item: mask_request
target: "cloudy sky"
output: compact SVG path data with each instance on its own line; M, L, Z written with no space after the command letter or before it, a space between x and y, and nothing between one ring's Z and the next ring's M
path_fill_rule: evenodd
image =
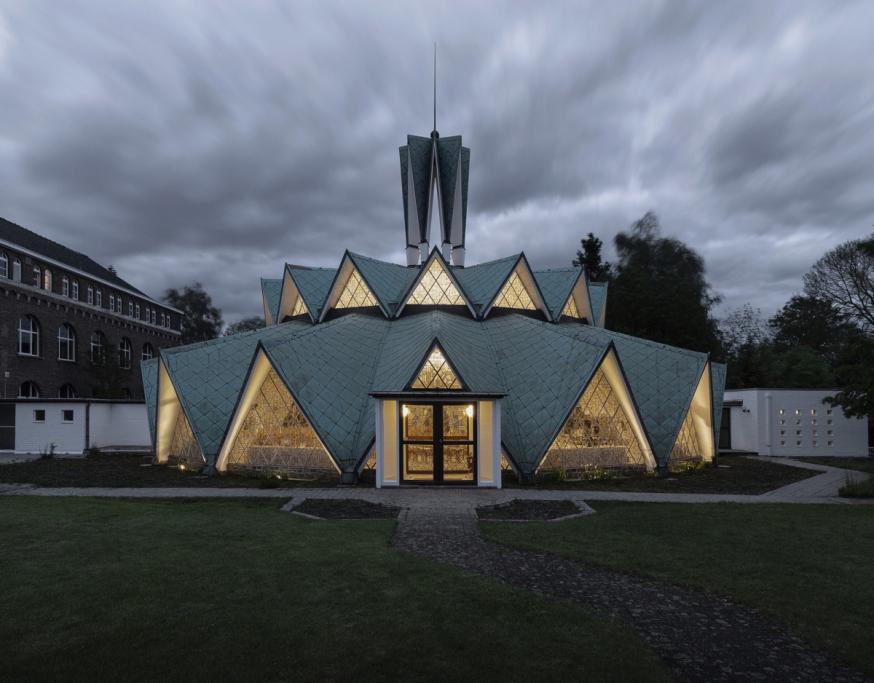
M769 315L800 287L800 277L827 247L871 232L874 221L874 2L741 2L489 3L171 2L0 1L0 215L93 256L151 294L195 280L202 281L230 321L261 312L258 276L279 277L283 261L335 266L345 248L401 262L404 239L397 148L409 133L427 135L431 128L431 49L439 43L438 128L445 135L461 133L472 152L467 262L474 263L524 249L535 267L568 266L581 236L591 230L606 242L650 208L659 214L665 233L682 239L704 255L710 280L729 309L749 301Z

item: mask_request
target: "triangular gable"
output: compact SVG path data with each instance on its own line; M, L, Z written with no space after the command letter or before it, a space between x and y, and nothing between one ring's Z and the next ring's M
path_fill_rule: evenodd
M564 316L579 319L584 319L591 323L592 319L586 277L583 269L579 267L572 268L560 268L534 271L533 273L553 320L557 322Z
M286 270L290 275L301 297L309 312L313 323L319 319L322 307L335 280L337 269L333 268L315 268L286 264Z
M406 305L466 306L473 316L477 315L456 277L446 263L436 246L426 262L420 269L418 275L405 294L403 302L397 309L395 316L399 317Z
M608 282L598 283L588 282L588 288L589 298L591 303L592 317L592 324L601 328L605 327L608 289Z
M495 294L492 300L483 312L483 317L487 317L493 308L497 308L521 310L540 310L548 320L553 320L541 291L524 255L520 254L515 266Z
M346 251L343 258L322 310L319 322L324 321L329 312L334 309L346 309L378 307L388 318L388 311L376 296L372 287L366 278L350 257L350 253Z
M333 470L339 473L340 469L291 391L277 373L260 343L249 368L249 372L239 398L216 463L217 471L249 470L270 474L300 476Z
M641 419L612 344L595 371L585 383L539 467L579 471L591 467L645 468L651 472L656 465Z
M274 325L277 321L276 317L280 301L283 283L283 279L269 279L261 278L262 301L265 321L266 325Z
M438 342L434 342L422 362L416 374L409 383L409 388L415 390L439 391L464 389L465 385Z
M501 286L509 276L519 260L520 254L508 257L493 261L461 267L453 266L451 270L460 284L463 292L468 298L479 315L491 301Z
M561 313L562 316L580 319L582 318L577 308L576 304L572 295L570 295Z
M710 369L708 364L702 372L680 428L668 460L668 466L680 466L685 462L711 462L715 456L715 447L713 423L713 413Z
M313 319L309 310L301 294L290 268L286 265L283 281L281 294L279 300L275 321L279 322L302 315L307 315L311 321Z
M162 358L159 362L158 379L158 418L156 428L156 441L155 446L156 458L159 463L177 464L198 470L206 464L203 450L191 427L191 423Z

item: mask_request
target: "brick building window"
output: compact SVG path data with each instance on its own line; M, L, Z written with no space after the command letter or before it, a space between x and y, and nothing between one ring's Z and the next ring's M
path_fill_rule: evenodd
M62 290L61 292L63 296L69 296L69 280L65 275L62 279Z
M114 312L115 310L115 298L114 294L110 294L109 297L109 309Z
M78 280L73 279L72 284L72 299L79 301L79 285Z
M142 318L141 317L141 312L140 305L136 303L135 308L135 317L138 319Z
M99 331L94 331L90 337L90 354L89 352L90 359L93 364L103 364L105 359L106 341L105 335Z
M128 301L128 316L133 318L134 314L134 305L132 301Z
M34 265L33 270L33 279L32 283L35 287L39 288L41 285L41 270L39 266Z
M65 399L71 399L78 398L78 394L75 388L72 384L66 383L61 386L58 391L58 398Z
M49 292L53 291L53 279L51 271L47 268L44 272L43 281L43 288Z
M152 309L151 322L153 325L156 324L156 311Z
M87 288L87 302L89 305L93 305L94 301L94 292L93 287L89 285Z
M18 392L18 398L39 398L40 394L39 387L33 381L25 381L20 386Z
M148 342L143 345L142 350L141 360L145 361L154 358L155 354L153 346Z
M102 292L99 288L96 291L96 306L98 307L102 307Z
M0 252L0 276L4 277L8 277L8 258L5 252Z
M20 318L18 329L18 351L19 355L32 356L36 357L40 355L40 327L38 322L35 317L28 315Z
M74 329L71 325L64 323L58 329L58 360L69 361L76 361L76 337Z
M22 282L22 272L21 261L17 258L13 259L12 275L12 279L18 282Z
M130 369L132 360L132 348L130 340L126 338L122 338L119 344L119 367L126 369Z

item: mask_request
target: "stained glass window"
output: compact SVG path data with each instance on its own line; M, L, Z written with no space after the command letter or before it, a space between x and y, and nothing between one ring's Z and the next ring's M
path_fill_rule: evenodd
M245 417L228 455L226 465L228 471L252 471L296 478L315 478L336 472L330 458L307 419L275 371L271 368L258 390L258 394Z
M412 389L463 389L460 381L439 348L435 347L431 352L421 368L418 375L412 384Z
M440 262L435 258L431 262L428 268L408 299L406 304L441 305L464 305L463 298Z
M379 305L376 299L360 275L357 270L353 269L349 278L335 306L337 309L347 308L370 307Z
M563 470L569 478L583 474L587 469L600 468L645 468L647 463L645 453L620 402L603 371L599 369L595 374L550 448L544 461L543 470Z
M682 467L683 465L702 461L703 457L693 422L692 417L691 410L689 410L686 415L668 461L668 468Z
M530 296L517 272L514 271L496 298L494 306L500 308L505 308L529 310L536 310L536 306Z
M173 431L167 459L168 464L175 465L182 465L193 470L198 470L202 468L205 462L203 454L194 436L189 423L183 411L180 406Z
M308 314L308 310L305 303L299 294L294 305L292 312L292 317Z
M562 316L566 316L580 319L582 317L579 313L572 294L568 299L567 303L562 311Z

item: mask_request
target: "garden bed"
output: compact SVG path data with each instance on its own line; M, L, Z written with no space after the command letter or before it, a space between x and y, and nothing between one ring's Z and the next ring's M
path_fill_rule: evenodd
M325 519L396 519L400 511L398 507L368 502L363 500L347 499L338 500L334 499L306 499L299 505L295 507L292 511Z
M581 514L581 510L573 502L566 500L522 500L516 499L506 503L489 506L477 507L477 514L480 520L529 521L545 521L563 518L568 516Z

